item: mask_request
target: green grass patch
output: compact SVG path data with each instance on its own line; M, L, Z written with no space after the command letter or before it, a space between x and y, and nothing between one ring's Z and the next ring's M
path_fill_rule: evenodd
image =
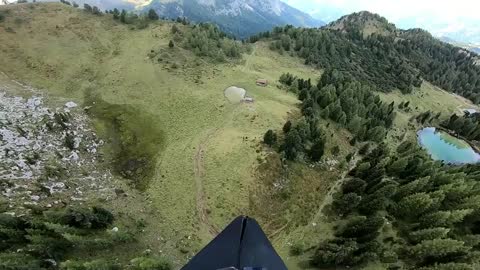
M416 117L420 114L430 110L435 114L439 112L441 113L440 119L445 119L455 113L461 115L463 109L477 109L478 107L466 99L436 87L429 83L424 81L421 87L417 89L411 94L404 95L398 91L394 91L390 93L377 93L383 101L389 103L394 101L397 115L393 126L389 131L387 139L388 143L393 147L405 139L416 140L416 132L421 126L414 121L410 121L412 117ZM409 102L409 110L398 109L398 105L403 102Z
M450 134L444 132L440 132L440 137L445 141L448 143L453 145L460 149L470 148L470 145L466 142L450 135Z
M89 113L97 120L101 121L103 135L111 140L110 146L113 164L115 171L123 177L130 180L132 185L136 188L142 191L146 190L150 180L155 173L158 150L162 145L163 141L162 131L154 118L145 112L131 105L121 104L110 104L94 94L86 97L86 105L91 107Z

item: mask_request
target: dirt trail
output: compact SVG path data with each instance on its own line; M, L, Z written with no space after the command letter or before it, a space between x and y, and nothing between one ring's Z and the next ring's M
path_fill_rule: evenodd
M343 172L339 180L337 180L333 186L330 189L324 199L322 203L319 207L317 213L314 215L313 220L314 222L320 220L318 219L324 216L323 212L326 206L331 204L333 201L333 196L339 189L345 181L347 178L348 173L353 169L355 168L359 160L359 158L356 154L349 163L349 165L348 169Z
M255 56L256 55L257 47L258 45L255 44L254 43L252 52L246 58L246 60L243 66L241 67L242 71L250 71L255 69L251 69L251 62L250 64L251 57Z
M217 235L219 231L209 220L209 214L207 210L207 204L206 197L203 184L203 178L205 174L204 162L205 152L205 148L209 140L219 129L213 129L208 131L204 138L199 142L194 158L194 174L196 189L196 206L199 220L203 226L205 226L209 233L213 236Z
M234 109L225 117L223 122L221 123L215 128L210 129L206 131L196 147L196 151L194 155L193 161L194 171L194 179L196 187L196 205L198 217L200 223L213 237L217 235L221 230L215 225L210 221L207 204L206 193L204 187L204 179L205 173L204 162L206 150L208 144L212 138L214 138L217 133L222 130L222 128L226 126L231 125L238 110L241 106L238 106Z

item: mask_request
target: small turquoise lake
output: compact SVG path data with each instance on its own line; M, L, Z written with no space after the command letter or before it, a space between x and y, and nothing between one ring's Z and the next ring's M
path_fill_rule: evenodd
M432 127L421 129L417 134L420 145L429 153L434 160L441 160L446 163L457 164L468 164L480 162L480 156L467 142L452 136L445 132L439 131Z

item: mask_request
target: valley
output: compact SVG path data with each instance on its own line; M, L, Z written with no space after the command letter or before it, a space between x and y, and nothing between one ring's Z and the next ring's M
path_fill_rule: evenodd
M215 28L165 20L150 21L142 28L113 19L111 14L96 15L61 3L35 3L0 6L4 18L0 23L0 98L23 97L27 99L40 95L51 108L64 108L67 101L76 104L75 111L100 141L93 164L109 177L103 178L87 168L94 179L107 186L108 192L98 186L86 191L94 194L81 202L67 202L65 207L105 207L116 219L101 224L99 233L116 244L94 251L87 248L66 252L61 261L88 261L102 259L122 266L101 269L167 269L162 260L167 260L174 269L179 269L238 215L249 215L258 220L289 269L332 269L331 258L341 267L359 269L413 269L475 269L479 262L464 255L466 249L477 252L478 203L476 165L453 168L431 161L426 153L417 146L417 131L426 126L447 126L475 142L477 126L469 128L470 118L461 118L465 109L480 109L470 100L477 101L476 85L459 80L454 91L447 92L423 79L430 76L438 84L450 85L445 78L429 73L426 68L406 59L420 51L402 54L404 47L378 36L368 39L379 26L383 33L397 33L381 20L368 26L364 36L348 28L354 24L345 19L345 29L300 30L290 27L257 37L250 43L235 42L221 36ZM443 222L439 227L452 228L452 246L458 247L458 264L469 264L464 268L436 268L419 252L411 260L402 248L421 245L408 237L410 232L419 230L413 222L429 211L464 211L455 223ZM232 86L243 88L252 101L230 102L223 91ZM360 228L367 218L374 223L366 230L367 240L344 228ZM138 261L162 257L156 268L135 267ZM75 229L49 224L65 237ZM445 60L452 76L467 68L466 64L457 69ZM41 214L49 208L43 201L39 209L26 212ZM192 43L199 41L216 46L213 51ZM267 129L276 135L270 146L266 139ZM373 252L373 245L377 238L383 248ZM386 46L393 57L387 57L379 51ZM411 32L403 33L407 49ZM256 85L258 79L267 80L268 86ZM453 113L463 120L447 121ZM353 193L344 191L360 181ZM96 269L65 266L60 269ZM7 203L10 210L19 211L12 203ZM414 202L402 200L415 195ZM397 204L404 206L397 214ZM115 231L127 234L116 237ZM424 212L415 209L416 202ZM376 48L372 54L368 46Z

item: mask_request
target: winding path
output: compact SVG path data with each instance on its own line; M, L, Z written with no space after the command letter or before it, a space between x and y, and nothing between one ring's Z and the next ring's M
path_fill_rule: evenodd
M322 203L319 207L316 214L314 215L313 220L314 222L320 220L318 219L324 216L323 212L326 206L331 204L333 201L333 196L339 189L343 184L348 177L347 176L350 171L355 168L359 160L359 158L357 154L356 153L349 164L348 169L343 172L339 180L336 181L334 185L330 188Z
M196 151L194 157L194 176L196 188L196 205L198 217L202 225L206 228L209 233L213 236L217 235L219 231L217 227L212 224L209 219L209 214L207 210L207 202L203 182L203 178L205 174L204 161L205 153L205 149L207 144L209 140L219 129L212 129L207 131L206 135L201 140L197 146Z

